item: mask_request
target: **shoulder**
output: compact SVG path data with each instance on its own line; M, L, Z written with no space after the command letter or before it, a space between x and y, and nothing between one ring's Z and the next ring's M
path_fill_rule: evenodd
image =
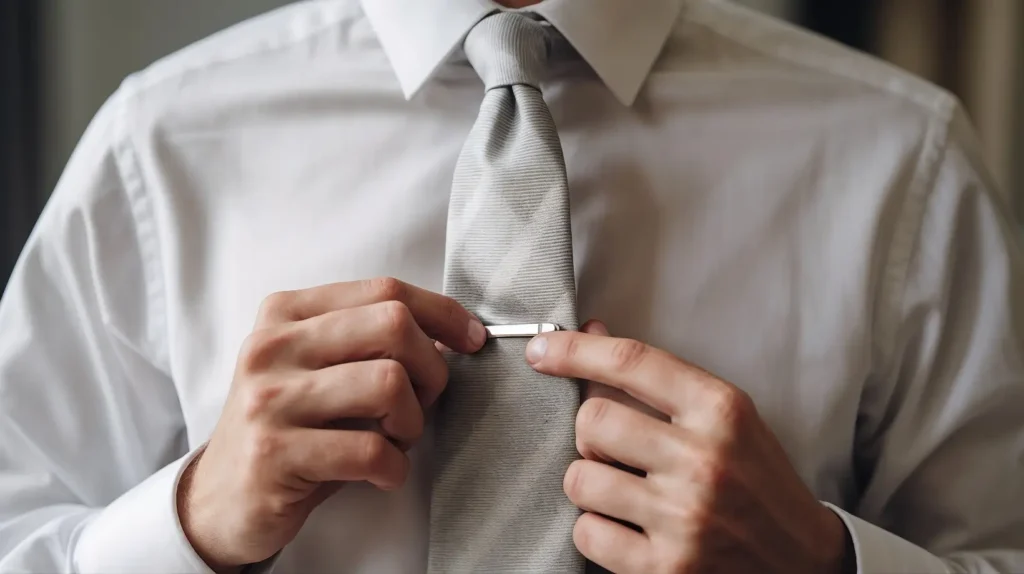
M302 92L319 90L344 81L356 70L375 70L386 65L386 59L358 0L311 0L290 4L236 24L178 50L127 76L110 99L108 106L122 128L120 134L141 143L157 132L192 126L211 118L221 123L247 110L263 109L275 102Z
M804 110L807 116L815 109L839 119L819 122L823 129L847 126L854 132L871 134L877 146L897 139L911 144L907 149L917 152L919 178L933 177L951 148L969 159L970 166L992 191L999 192L988 170L975 126L960 99L949 91L879 58L856 50L818 34L726 0L689 0L682 11L666 50L662 69L685 72L688 68L724 70L727 77L749 78L750 85L763 84L765 90L752 90L747 97L759 105L778 104L787 110Z
M94 116L78 142L50 203L70 203L72 208L91 200L86 190L93 188L83 174L102 170L102 176L129 190L140 196L158 162L177 139L250 126L260 112L305 90L311 93L330 83L344 82L346 71L385 59L358 0L311 0L290 4L232 26L189 45L127 76Z
M690 0L683 8L663 64L666 69L682 68L702 60L736 72L769 77L773 74L799 85L813 83L818 86L879 97L887 97L917 108L922 113L945 122L951 121L958 103L952 94L881 59L858 51L814 33L748 8L741 7L724 0Z
M365 24L359 0L312 0L287 5L236 24L189 45L159 60L129 76L122 88L122 92L152 92L164 85L206 79L215 74L231 73L244 68L250 71L260 67L267 72L272 72L275 65L282 65L291 60L345 50L353 42L358 40L360 26Z
M136 180L146 183L155 170L164 169L169 152L183 147L180 142L214 138L264 126L274 110L308 110L305 99L335 92L353 83L353 74L364 74L387 87L398 88L360 0L308 0L287 5L239 23L193 43L127 76L94 119L95 130L104 129L122 172L134 171Z
M948 91L876 57L857 51L820 35L725 0L686 0L672 33L649 79L649 90L656 101L700 103L703 116L730 120L729 126L741 125L748 131L783 133L786 139L817 145L830 144L843 151L842 162L851 169L879 171L888 159L898 172L913 174L901 188L909 194L927 194L949 146L969 149L978 171L985 171L974 129L960 100Z

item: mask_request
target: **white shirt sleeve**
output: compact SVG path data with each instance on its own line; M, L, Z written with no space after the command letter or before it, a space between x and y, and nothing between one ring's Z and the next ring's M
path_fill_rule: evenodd
M856 555L857 570L858 574L878 573L893 574L907 574L946 573L950 571L943 561L926 550L851 514L830 503L824 503L839 516L844 523L852 541L853 549Z
M24 250L0 304L0 572L209 572L186 541L177 521L173 494L178 473L187 459L183 417L167 366L159 257L153 225L131 153L120 135L119 99L116 95L99 113L83 137Z
M907 226L893 238L887 277L896 288L880 299L878 361L883 367L862 398L855 451L857 496L845 511L832 506L845 522L855 546L859 573L1024 572L1024 338L1024 264L1016 226L981 163L974 134L961 109L957 110L942 148L922 150L922 156L934 155L934 166L920 190L912 190L899 210Z

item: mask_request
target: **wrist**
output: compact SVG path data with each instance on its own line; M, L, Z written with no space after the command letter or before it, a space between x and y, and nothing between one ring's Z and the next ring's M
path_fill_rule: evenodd
M843 520L834 512L823 505L820 509L822 520L820 544L818 548L820 551L817 571L823 574L856 574L857 570L856 554L852 538Z
M210 545L206 543L208 536L204 535L205 530L201 526L201 512L197 512L196 498L193 493L194 479L201 460L205 451L204 447L191 461L183 472L177 486L176 495L176 504L179 522L181 528L192 548L204 563L217 574L241 574L246 566L226 564L217 559Z

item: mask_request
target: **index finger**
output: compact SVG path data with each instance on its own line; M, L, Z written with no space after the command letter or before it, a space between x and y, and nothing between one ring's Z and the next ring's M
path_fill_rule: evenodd
M595 381L620 389L649 406L678 420L683 413L684 404L701 404L700 395L712 382L714 377L666 352L634 340L567 331L546 334L535 337L527 347L527 359L536 371L554 376Z
M385 278L328 284L307 289L277 293L267 298L260 310L259 322L265 324L300 321L339 310L370 305L387 301L399 301L409 308L417 324L425 334L457 352L472 353L480 349L486 341L486 330L480 321L454 299L392 278Z

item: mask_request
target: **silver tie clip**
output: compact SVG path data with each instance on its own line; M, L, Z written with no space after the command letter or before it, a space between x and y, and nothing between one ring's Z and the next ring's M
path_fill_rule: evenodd
M499 338L532 337L544 333L558 331L562 330L559 326L552 323L536 323L534 324L494 325L486 327L489 339Z

